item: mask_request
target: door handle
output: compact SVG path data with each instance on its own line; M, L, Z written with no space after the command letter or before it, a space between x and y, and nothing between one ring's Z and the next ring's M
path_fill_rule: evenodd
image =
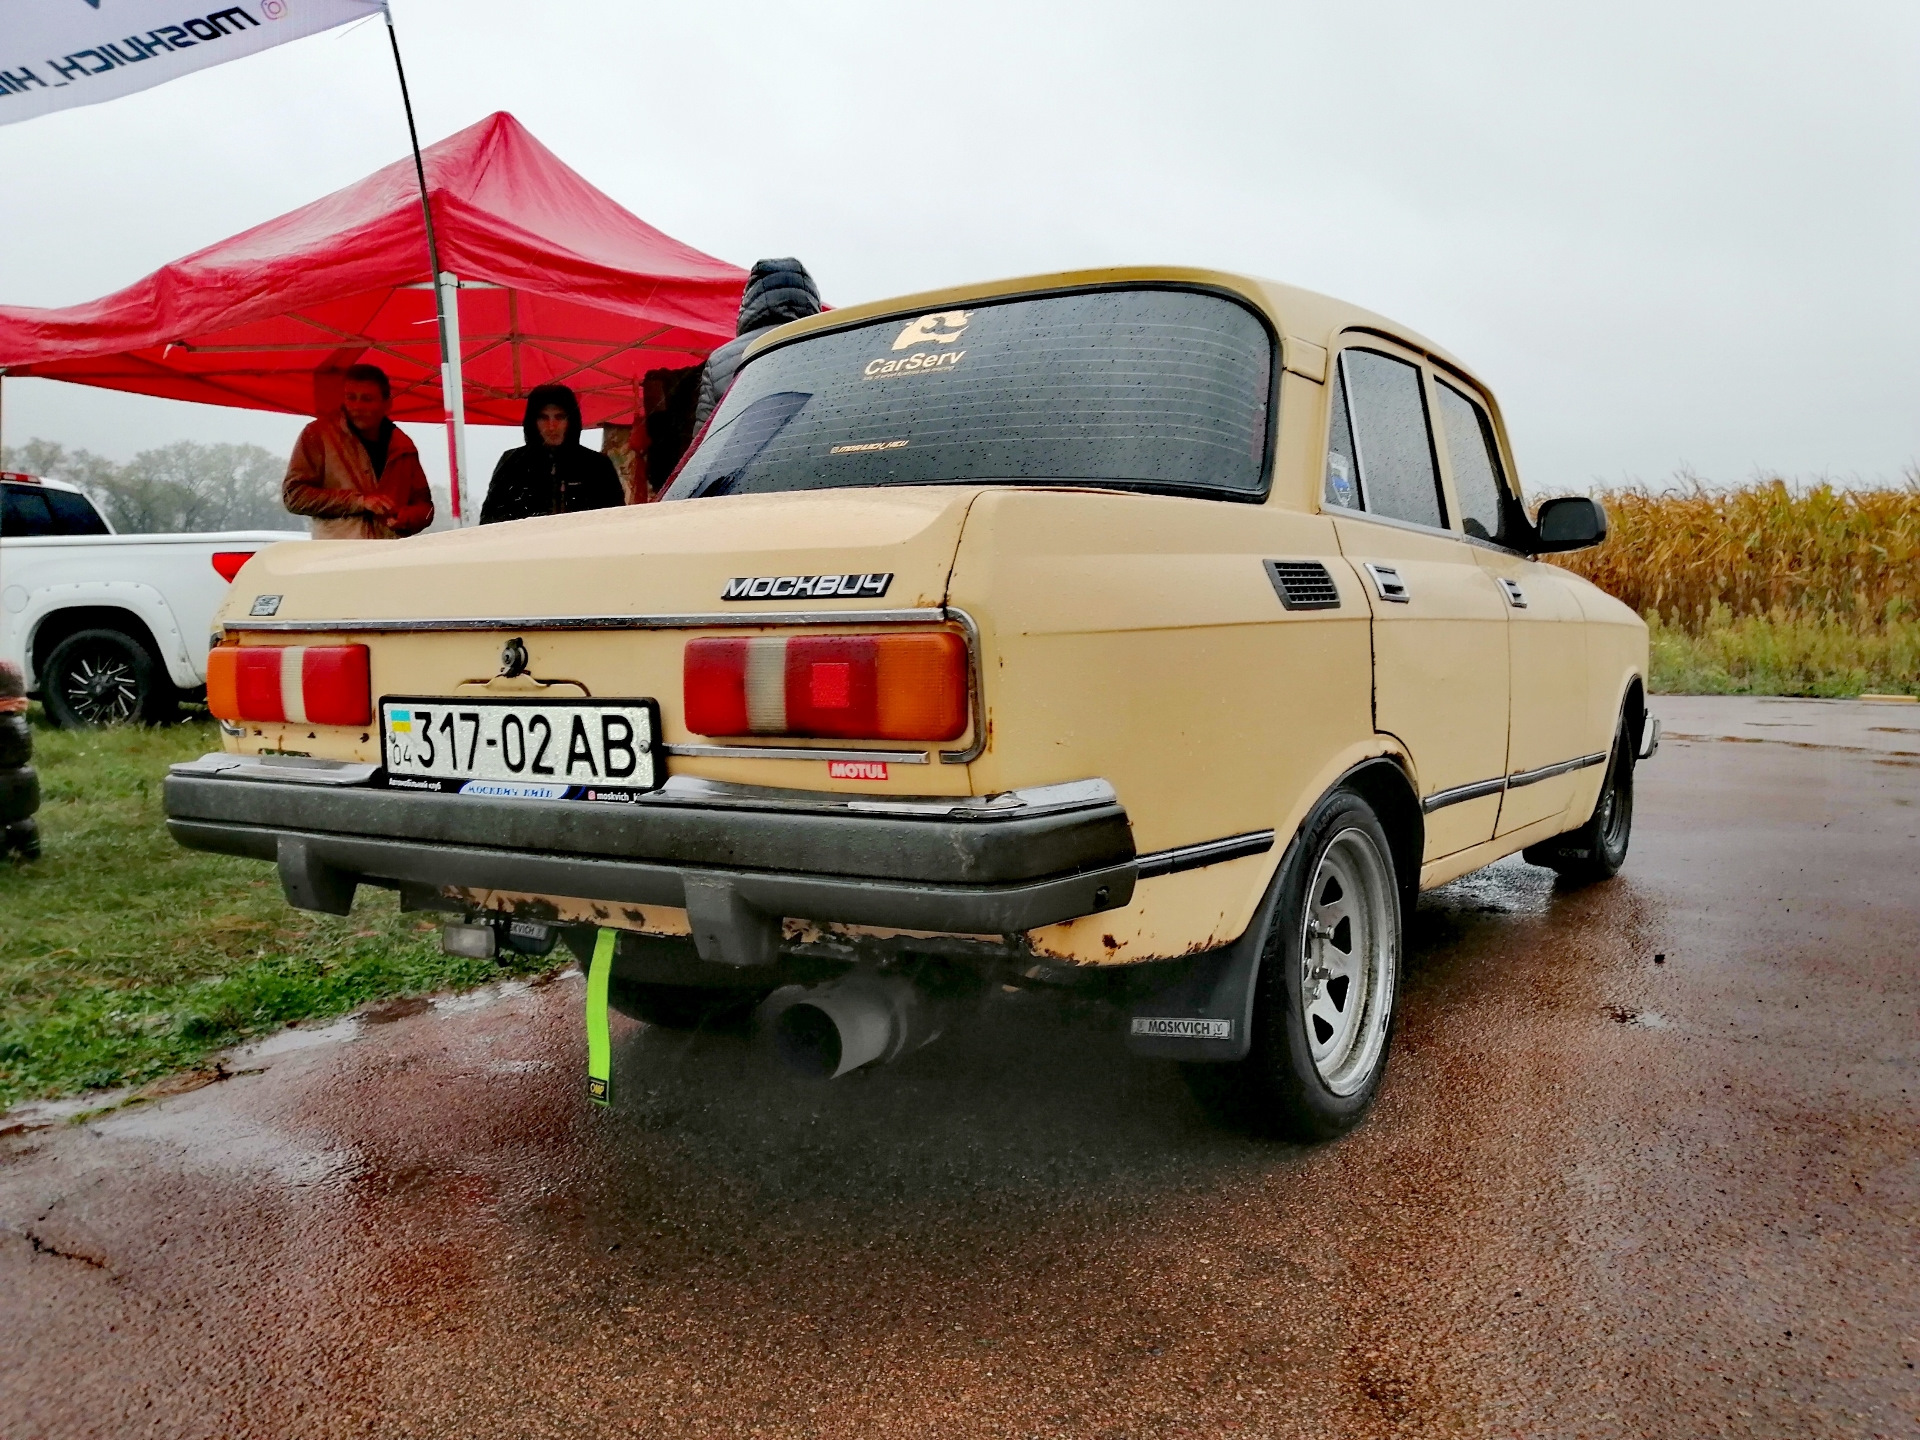
M1380 599L1392 603L1410 603L1411 593L1395 567L1371 562L1363 562L1363 567L1372 579Z
M1521 609L1528 608L1528 602L1525 592L1518 582L1510 578L1500 577L1498 582L1511 607Z

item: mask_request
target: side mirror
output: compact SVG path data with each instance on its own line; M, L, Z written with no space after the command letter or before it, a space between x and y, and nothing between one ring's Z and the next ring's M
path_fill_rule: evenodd
M1535 524L1536 540L1531 548L1534 553L1568 552L1597 546L1608 537L1608 524L1605 510L1598 500L1582 496L1552 498L1541 504Z

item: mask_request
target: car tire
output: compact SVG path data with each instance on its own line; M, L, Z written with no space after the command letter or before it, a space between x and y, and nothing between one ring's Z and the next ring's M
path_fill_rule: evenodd
M1188 1066L1187 1073L1201 1099L1246 1129L1310 1144L1338 1137L1361 1121L1377 1093L1387 1064L1400 976L1402 944L1401 889L1385 829L1364 797L1342 788L1323 798L1306 821L1283 863L1256 982L1250 1053L1238 1063Z
M38 774L32 766L28 765L0 771L0 825L8 825L26 820L37 812L42 801Z
M744 1031L754 1008L764 996L765 991L714 987L645 983L609 977L608 1007L625 1016L662 1029Z
M0 771L29 763L32 755L32 732L24 715L15 713L0 714Z
M78 631L62 640L51 652L40 676L41 699L50 719L61 728L78 728L117 723L162 724L176 716L179 696L159 660L139 641L120 630L97 628Z
M1607 773L1592 816L1581 828L1525 849L1522 857L1530 863L1554 869L1565 881L1578 886L1609 880L1623 867L1630 843L1633 812L1634 749L1623 720L1608 761Z
M31 818L13 822L0 828L0 855L11 853L19 855L23 860L35 860L41 856L41 843L37 822Z

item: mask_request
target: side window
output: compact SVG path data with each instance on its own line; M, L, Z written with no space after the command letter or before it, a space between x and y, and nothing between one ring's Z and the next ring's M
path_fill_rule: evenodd
M1442 427L1465 532L1477 538L1499 541L1506 539L1506 490L1490 419L1478 403L1442 380L1436 387Z
M1336 367L1335 383L1330 402L1332 406L1324 494L1326 504L1357 510L1364 508L1358 487L1358 467L1355 459L1345 381Z
M1362 506L1367 512L1443 529L1446 521L1419 367L1375 351L1349 349L1340 353L1341 384L1336 391L1336 402L1344 395Z
M47 536L56 532L47 502L37 488L6 486L0 488L0 534L9 537Z
M72 536L103 535L110 533L106 525L91 503L85 496L73 492L48 489L42 497L52 513L53 533Z

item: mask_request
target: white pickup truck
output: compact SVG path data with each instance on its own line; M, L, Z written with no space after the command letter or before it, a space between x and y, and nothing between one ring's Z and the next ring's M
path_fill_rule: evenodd
M204 534L119 535L78 488L53 480L0 471L0 660L17 663L52 722L67 727L125 721L160 723L171 717L181 699L203 695L211 617L237 571L255 551L281 541L307 538L301 532L260 530Z

